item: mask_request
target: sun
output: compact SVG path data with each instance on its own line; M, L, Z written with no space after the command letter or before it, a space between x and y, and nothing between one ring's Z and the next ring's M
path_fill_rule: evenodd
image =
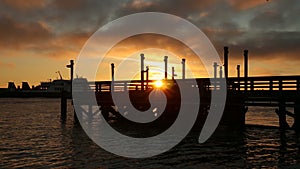
M154 82L154 86L157 88L161 88L163 86L163 82L160 80L158 80Z

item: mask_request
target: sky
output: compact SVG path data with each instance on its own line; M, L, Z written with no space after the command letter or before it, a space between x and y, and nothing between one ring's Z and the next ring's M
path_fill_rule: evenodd
M140 12L162 12L178 16L186 19L204 32L216 49L222 59L224 45L230 48L229 65L229 76L236 76L236 65L240 64L243 73L243 49L249 49L249 76L276 75L299 75L300 54L300 24L299 20L300 12L300 1L296 0L175 0L77 0L70 1L58 0L0 0L0 87L6 87L8 81L14 81L18 86L23 81L28 81L30 85L36 85L43 81L58 78L57 70L61 72L64 78L69 78L69 71L66 67L70 59L76 59L87 40L101 27L110 22L123 16ZM110 64L117 58L122 59L130 56L136 59L141 51L150 48L159 48L175 55L171 62L176 68L177 72L180 72L179 62L182 57L192 57L193 53L181 43L167 37L157 37L157 35L142 35L129 38L117 44L107 55L102 69L108 70L96 80L109 80ZM200 67L201 63L196 63L187 59L187 64L200 78L205 76ZM158 67L162 65L159 60L163 60L163 52L158 51L146 51L155 56L150 62L156 62ZM167 48L161 48L166 44ZM151 76L156 77L155 72Z

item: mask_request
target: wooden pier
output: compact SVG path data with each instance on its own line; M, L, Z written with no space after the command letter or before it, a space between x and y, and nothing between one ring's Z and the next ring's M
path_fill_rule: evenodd
M136 123L127 119L119 113L121 108L128 106L128 99L124 100L124 104L116 108L116 106L112 98L112 94L122 96L129 93L129 98L130 102L137 110L144 111L150 109L149 94L154 90L161 90L165 95L167 99L167 104L162 116L147 125L150 129L154 127L160 126L162 130L167 128L173 123L177 116L180 109L181 97L178 84L183 84L188 87L196 89L199 93L200 99L200 103L190 103L200 105L197 120L194 128L201 129L206 119L211 106L216 106L211 104L212 93L225 91L227 93L225 102L225 106L223 114L220 125L227 126L234 130L243 130L245 125L245 116L249 106L253 106L274 107L274 113L278 114L279 127L281 131L291 128L300 133L300 76L270 76L248 77L248 50L244 50L244 77L240 77L240 65L237 65L237 77L229 77L228 71L229 66L228 62L229 48L224 46L224 53L223 66L216 62L213 63L214 74L214 78L207 78L185 79L185 68L186 60L182 58L182 79L175 79L173 70L171 79L167 79L168 69L168 57L164 56L165 70L165 77L163 81L163 88L159 89L155 88L155 80L149 80L149 68L145 69L144 66L145 55L140 53L141 59L141 79L128 81L115 81L114 76L114 63L111 64L112 81L104 81L86 82L84 90L79 90L75 88L74 92L89 92L96 96L97 103L100 108L97 112L101 112L106 120L109 120L109 115L112 114L117 118L117 121L121 121L130 126L137 128L141 127L145 124ZM287 115L295 119L293 126L289 126L286 120ZM86 117L91 117L94 113L90 111L83 111ZM294 108L293 112L287 111L287 107ZM92 107L91 103L86 102L82 104ZM220 69L220 74L217 78L217 72L218 66ZM78 118L84 117L83 114L77 113ZM223 73L224 66L224 76L222 79Z
M274 113L277 113L279 121L280 129L283 130L290 128L286 121L286 116L290 116L294 118L295 122L292 128L299 132L300 128L300 76L263 76L259 77L235 78L227 78L226 82L227 98L224 113L220 125L229 126L230 128L239 130L244 128L245 122L245 114L247 111L248 106L253 106L274 107ZM123 94L129 93L131 103L139 110L143 111L149 109L149 93L154 90L158 90L154 86L155 80L135 80L131 81L104 81L88 82L89 87L88 92L94 92L102 113L108 121L109 119L108 114L111 113L119 120L124 122L128 125L138 127L143 124L134 123L119 115L112 98L111 92L122 95ZM177 86L178 81L188 84L193 84L191 79L179 79L177 80L163 80L164 88L160 89L164 92L168 100L168 104L162 116L150 124L147 124L149 128L156 126L163 126L162 130L167 128L176 119L180 103L180 92ZM196 78L197 85L190 85L191 88L198 88L201 102L200 101L199 115L196 124L197 128L201 128L205 120L210 107L211 93L214 90L220 90L220 79L216 78L211 79L207 78ZM294 112L288 112L285 108L290 107L294 108ZM89 105L89 103L84 104Z

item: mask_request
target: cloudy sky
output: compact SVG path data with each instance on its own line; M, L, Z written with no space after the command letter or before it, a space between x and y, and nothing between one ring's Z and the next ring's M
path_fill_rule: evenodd
M300 51L300 1L294 0L177 0L77 0L70 1L56 0L1 0L0 5L0 69L1 73L0 86L6 86L8 81L14 81L17 85L22 81L28 81L32 85L36 85L41 81L46 81L57 77L56 71L60 70L65 78L69 77L65 65L69 63L69 59L76 59L82 47L91 35L102 26L122 16L139 12L163 12L175 15L188 20L202 30L208 37L218 52L222 56L223 46L230 46L230 76L235 76L235 70L236 64L243 64L242 56L244 48L250 50L250 75L294 75L299 74L300 59L298 55ZM150 44L144 43L137 38L133 38L126 43L121 43L119 52L114 54L124 57L144 48L160 46L162 41L168 43L172 51L176 54L176 50L182 51L178 46L178 42L173 42L169 39L158 40L155 36L146 35L140 39L152 39Z

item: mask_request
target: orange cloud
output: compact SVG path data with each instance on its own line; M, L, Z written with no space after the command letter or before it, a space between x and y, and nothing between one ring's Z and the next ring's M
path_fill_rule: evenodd
M110 79L110 64L113 63L118 67L121 62L128 59L127 57L131 56L132 54L136 53L135 61L134 62L138 64L140 63L139 58L140 51L148 49L154 49L154 50L150 50L145 53L146 60L159 66L163 71L163 59L166 53L155 51L156 50L164 50L173 54L174 56L169 55L170 67L171 70L171 65L176 67L176 71L181 71L181 58L185 58L187 61L186 63L193 75L190 74L190 76L203 77L207 77L207 73L203 64L197 55L187 46L181 42L177 40L167 36L155 34L140 34L125 39L117 44L108 52L103 60L99 66L101 69L101 75L97 76L103 78L97 80L106 80ZM172 59L174 62L171 63Z
M0 60L0 67L7 68L14 68L16 65L14 63L10 63L2 62Z
M46 43L40 45L35 47L34 50L38 51L43 56L57 59L76 58L85 42L87 41L90 35L89 33L75 33L73 34L69 33L71 34L66 34L53 37L53 38Z

